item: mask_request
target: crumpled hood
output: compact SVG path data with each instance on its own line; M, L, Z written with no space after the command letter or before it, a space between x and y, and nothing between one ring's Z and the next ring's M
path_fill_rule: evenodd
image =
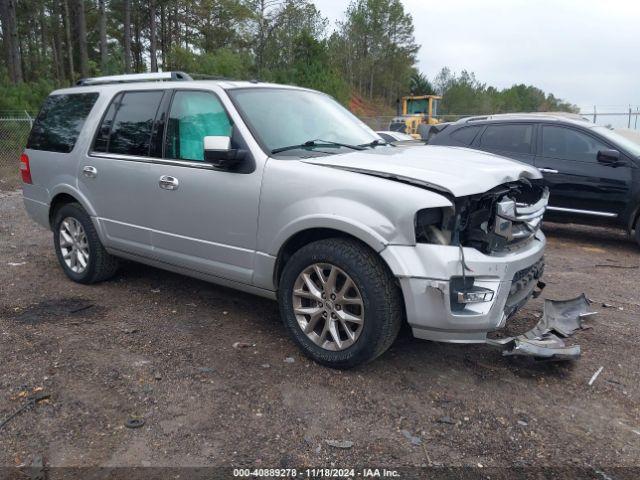
M532 166L497 155L460 147L419 145L411 147L379 148L325 157L304 159L303 162L389 178L448 192L458 197L482 193L498 185L523 178L534 179L542 178L540 172Z

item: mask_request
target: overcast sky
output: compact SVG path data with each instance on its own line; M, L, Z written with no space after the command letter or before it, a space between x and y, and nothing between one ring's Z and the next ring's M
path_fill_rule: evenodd
M413 17L416 42L422 46L418 55L419 67L431 80L444 65L458 72L464 69L474 72L479 81L502 88L518 83L531 84L586 109L590 105L628 107L629 104L640 106L640 0L402 0L405 8ZM332 23L341 18L349 0L314 0L315 4Z

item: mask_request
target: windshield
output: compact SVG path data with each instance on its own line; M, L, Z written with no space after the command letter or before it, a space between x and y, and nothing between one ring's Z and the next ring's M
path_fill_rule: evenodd
M342 153L353 150L350 146L364 145L381 139L376 133L329 96L318 92L284 88L257 88L249 88L228 90L229 95L260 144L270 153L279 150L293 154L313 150L315 155L325 155L333 153Z
M618 145L636 157L640 157L640 143L634 141L620 134L613 130L600 126L596 126L598 127L593 127L593 131L598 133L613 143ZM640 135L638 135L638 139L640 139Z

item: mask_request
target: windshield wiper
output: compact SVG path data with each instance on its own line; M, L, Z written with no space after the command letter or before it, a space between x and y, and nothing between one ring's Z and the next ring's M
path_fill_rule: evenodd
M331 141L317 139L315 140L310 140L300 144L282 147L271 150L271 154L274 154L282 152L291 150L318 147L330 147L332 146L343 147L355 150L362 150L366 149L362 146L352 145Z
M393 145L388 142L378 139L376 139L371 142L364 144L358 145L361 147L371 147L373 148L377 146L391 145Z

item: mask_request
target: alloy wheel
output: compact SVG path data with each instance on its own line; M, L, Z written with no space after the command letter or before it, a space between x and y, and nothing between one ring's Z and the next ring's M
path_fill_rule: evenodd
M81 274L87 269L89 262L89 245L86 233L81 223L73 217L67 217L60 223L59 232L59 241L60 249L63 260L68 268L74 273Z
M343 350L354 344L361 334L364 323L364 307L362 297L354 281L345 271L334 265L326 263L314 263L303 270L298 276L294 284L292 295L294 314L303 333L317 345L326 350L337 351Z

